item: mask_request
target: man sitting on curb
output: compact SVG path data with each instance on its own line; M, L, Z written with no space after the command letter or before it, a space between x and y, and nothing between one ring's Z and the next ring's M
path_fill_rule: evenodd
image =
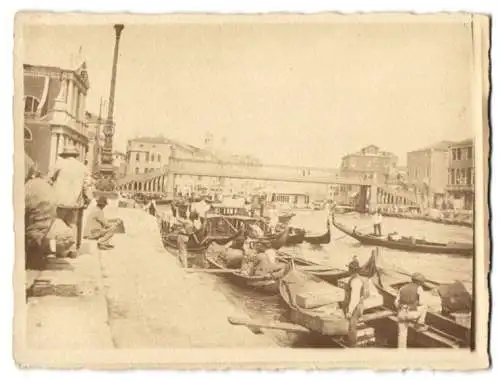
M114 247L113 245L109 244L110 239L114 236L116 226L113 220L106 219L104 215L104 209L108 203L107 198L101 195L96 202L96 208L89 213L85 227L84 238L92 240L97 240L97 245L100 250L108 250Z

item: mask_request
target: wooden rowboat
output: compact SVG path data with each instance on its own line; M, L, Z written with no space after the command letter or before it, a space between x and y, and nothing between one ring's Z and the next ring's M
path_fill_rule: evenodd
M464 243L440 243L427 241L418 239L414 240L404 237L398 240L391 240L386 237L381 237L370 234L364 234L356 231L356 228L351 229L340 223L334 221L333 224L339 230L357 240L362 244L367 245L379 246L399 250L411 252L417 252L469 256L473 255L474 247L472 244Z
M272 276L271 274L250 276L244 273L239 269L228 269L216 255L207 255L206 259L212 268L220 270L220 274L222 274L229 279L235 284L240 287L253 289L257 291L269 294L276 294L278 291L278 283L277 278Z
M397 347L398 325L394 303L398 288L402 285L394 284L382 288L382 271L377 265L378 253L374 252L366 263L362 266L361 275L370 279L382 299L379 303L365 305L365 311L359 329L366 330L366 326L373 328L377 341L382 341L386 347ZM411 324L408 329L408 347L456 348L468 347L470 343L470 330L452 319L441 314L430 312L427 316L426 323L430 326L427 331L420 332ZM280 294L291 311L291 321L298 325L303 326L324 336L328 336L337 329L338 319L328 317L328 308L322 307L324 311L317 311L301 308L292 301L293 293L288 292L285 286L287 279L285 275L280 282ZM319 268L313 265L307 266L305 262L300 264L301 271L308 274L307 278L302 275L302 279L308 279L318 284L322 281L342 288L349 276L349 272L338 269L328 270Z
M342 309L342 303L344 299L344 293L343 288L333 285L308 272L299 270L292 265L289 271L279 280L279 291L282 299L289 309L289 320L294 324L306 328L319 341L330 341L333 346L345 347L344 338L348 331L348 322ZM376 340L375 330L370 327L371 322L386 318L394 313L383 306L383 301L380 295L375 295L365 301L365 312L357 327L358 333L357 346L373 346ZM347 278L348 274L344 273L343 279Z
M472 306L472 298L467 303L468 308L443 315L441 306L430 306L426 316L426 323L431 329L430 333L435 332L445 337L441 340L448 341L461 348L471 348L471 329L470 322ZM397 280L386 275L381 275L374 284L381 293L384 299L384 305L388 308L395 309L394 303L399 289L409 282L410 275L407 273L408 277L407 281ZM440 293L447 285L428 280L424 285L424 291L430 294L435 296L427 299L439 300L441 298ZM421 345L427 345L425 337L421 338ZM415 337L409 337L409 341L415 341ZM458 316L462 318L462 321L457 320ZM384 272L382 269L379 274Z

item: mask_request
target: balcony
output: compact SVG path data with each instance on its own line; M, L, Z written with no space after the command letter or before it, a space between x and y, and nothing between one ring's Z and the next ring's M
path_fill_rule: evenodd
M474 184L449 184L446 186L446 190L449 191L456 191L473 192L474 190Z

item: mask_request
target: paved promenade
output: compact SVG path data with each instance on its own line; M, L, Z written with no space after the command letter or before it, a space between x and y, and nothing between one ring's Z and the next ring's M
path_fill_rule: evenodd
M187 273L177 265L176 258L163 248L155 218L138 209L109 209L109 216L122 218L125 224L126 233L116 235L113 239L114 249L109 251L91 250L77 259L69 260L57 270L43 271L38 278L50 279L55 286L56 295L30 298L28 314L28 329L29 345L34 348L74 349L91 348L147 348L162 347L166 348L215 347L265 347L278 346L268 336L255 335L245 328L230 325L227 321L227 316L244 316L244 312L233 305L217 290L218 284L216 276L211 274Z

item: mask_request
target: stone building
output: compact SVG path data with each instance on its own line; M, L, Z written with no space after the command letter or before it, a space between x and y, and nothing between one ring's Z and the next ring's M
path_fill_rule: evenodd
M449 148L452 142L448 141L442 141L428 147L413 151L407 153L408 184L420 195L422 196L425 202L429 206L436 208L441 208L445 198L446 187L448 182Z
M147 173L149 172L159 170L169 163L169 159L173 156L184 159L196 159L215 160L215 157L209 152L194 146L162 137L137 137L139 138L130 139L127 144L126 157L126 175Z
M448 198L456 209L473 210L474 204L474 196L475 192L474 187L475 182L474 151L474 143L473 139L469 139L450 145L448 155L449 159L448 180L448 184L446 188Z
M351 177L356 178L360 177L366 180L370 180L382 184L387 184L394 176L397 171L397 166L398 160L397 156L389 152L381 150L377 145L368 145L357 152L345 155L341 160L340 175L347 178ZM346 185L337 186L332 194L332 198L337 202L343 204L352 204L359 195L360 188L356 186Z
M113 155L113 165L115 169L115 172L116 178L121 178L125 176L126 174L126 169L127 165L126 160L126 154L122 152L118 151L114 151L112 157Z
M386 183L397 168L398 159L396 155L382 150L378 147L374 145L370 145L361 149L360 151L346 155L342 158L341 165L341 172L344 177L355 176L362 176L368 180L373 180L382 183Z
M103 127L106 121L100 116L93 114L89 112L85 112L85 122L87 126L88 135L89 143L87 155L88 168L92 173L96 173L99 171L101 151L104 143Z
M85 161L89 146L88 130L85 120L85 108L87 92L89 88L89 81L85 63L74 69L65 69L58 67L48 66L24 65L24 118L25 140L25 151L39 167L42 173L47 173L53 165L59 153L67 146L75 146L80 153L80 160Z

